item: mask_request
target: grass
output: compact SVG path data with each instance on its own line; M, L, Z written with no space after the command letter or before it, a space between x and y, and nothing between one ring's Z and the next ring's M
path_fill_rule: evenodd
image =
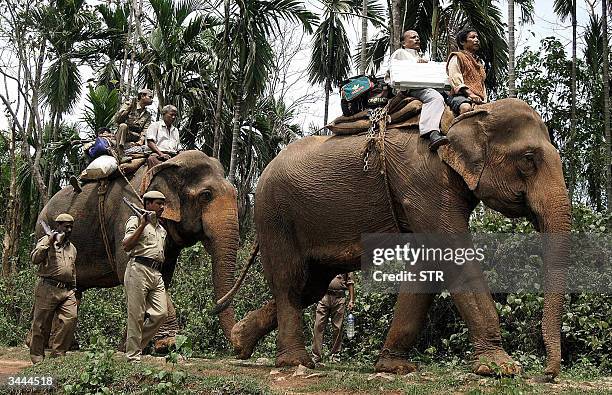
M575 366L563 369L561 377L553 384L536 382L533 378L540 374L541 370L528 371L522 375L514 378L484 378L470 373L467 365L441 365L433 363L422 365L419 371L406 375L375 375L371 369L365 369L359 364L330 364L314 371L308 371L305 376L294 377L295 368L275 369L272 360L251 361L241 362L230 358L200 359L193 358L179 363L173 371L185 372L186 378L178 385L168 385L164 388L162 381L144 372L148 370L156 372L173 369L173 365L165 363L163 359L146 357L140 365L128 364L121 353L115 353L112 359L112 378L108 386L111 394L184 394L282 394L286 393L349 394L394 393L413 394L450 393L473 394L612 394L612 378L590 366ZM46 360L42 363L28 368L21 372L19 376L52 376L59 385L55 393L63 393L64 384L75 383L88 362L84 352L74 352L63 358ZM0 350L0 359L27 359L27 349ZM305 378L314 372L320 375Z

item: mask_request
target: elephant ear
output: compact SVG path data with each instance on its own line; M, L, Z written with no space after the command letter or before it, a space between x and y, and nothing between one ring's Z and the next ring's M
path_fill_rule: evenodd
M450 141L448 145L444 145L438 149L438 153L439 157L461 176L472 191L476 189L484 167L487 137L482 118L489 113L483 109L478 109L457 117L451 126L447 134Z
M180 198L176 186L169 182L167 178L161 176L159 173L171 171L171 169L180 167L180 165L170 160L153 167L146 172L142 180L140 187L140 191L141 195L150 190L154 189L163 193L166 197L165 206L162 217L172 221L179 222L181 221L181 213Z

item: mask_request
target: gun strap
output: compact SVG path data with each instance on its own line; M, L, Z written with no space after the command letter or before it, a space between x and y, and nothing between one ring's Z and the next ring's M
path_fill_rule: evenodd
M109 184L107 179L100 179L98 187L98 197L99 219L101 231L103 239L108 260L110 267L115 268L115 263L108 237L106 229L105 213L104 206L106 193L108 189Z

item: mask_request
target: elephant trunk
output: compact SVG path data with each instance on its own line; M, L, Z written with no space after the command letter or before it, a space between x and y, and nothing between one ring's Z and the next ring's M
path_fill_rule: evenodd
M544 269L544 302L542 324L542 332L547 355L546 375L553 378L559 374L561 359L561 322L563 307L567 268L569 260L571 221L571 209L564 183L561 177L561 183L563 187L556 191L546 190L546 197L531 204L534 214L535 227L542 233L542 245Z
M210 254L212 258L213 284L215 300L217 300L230 291L234 284L234 275L237 252L239 241L239 233L237 213L237 209L235 199L227 199L222 204L215 204L216 208L207 210L202 216L203 225L207 231L206 232L210 245ZM235 317L234 310L231 306L219 313L220 323L225 336L229 340L233 326L236 322ZM214 215L214 219L209 218Z

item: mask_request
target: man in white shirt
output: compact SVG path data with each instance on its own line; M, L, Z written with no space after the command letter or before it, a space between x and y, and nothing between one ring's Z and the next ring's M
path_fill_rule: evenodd
M146 133L147 146L152 152L148 159L149 168L169 159L179 153L179 146L180 142L178 129L172 125L177 117L177 110L175 106L171 105L167 105L162 108L162 120L156 122L152 122Z
M439 92L432 88L426 88L422 89L413 89L407 92L410 96L414 97L420 100L423 104L420 116L419 125L420 137L430 139L429 149L435 152L441 145L448 144L449 141L447 137L440 133L440 121L444 111L445 106L443 97ZM394 52L391 56L389 63L391 66L393 60L408 60L417 63L425 63L430 60L420 52L420 39L418 33L413 30L408 30L403 35L402 47ZM385 77L385 82L390 83L390 72L388 71Z

